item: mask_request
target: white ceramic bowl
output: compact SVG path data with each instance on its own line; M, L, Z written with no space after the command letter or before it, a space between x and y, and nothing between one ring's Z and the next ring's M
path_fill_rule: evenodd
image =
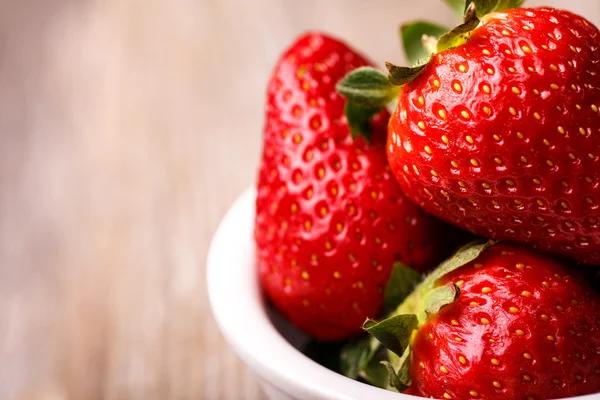
M414 400L418 397L400 394L373 387L345 377L316 363L298 350L308 339L289 326L287 322L273 314L265 304L261 296L255 271L253 234L255 190L249 188L238 199L227 213L214 236L208 255L208 291L214 315L223 334L230 345L242 360L262 378L264 389L270 399L286 400L293 399L310 400L315 399L334 400ZM576 398L580 400L600 400L600 394Z

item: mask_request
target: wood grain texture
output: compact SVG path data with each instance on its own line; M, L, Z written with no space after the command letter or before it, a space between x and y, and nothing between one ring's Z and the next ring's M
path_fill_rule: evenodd
M260 150L264 89L271 68L279 53L299 32L317 28L343 37L378 61L403 61L396 36L398 23L428 14L434 21L450 23L453 15L436 0L303 0L224 0L85 0L75 1L59 0L0 0L0 399L147 399L263 399L257 378L230 352L214 325L205 292L205 258L211 236L231 202L254 178ZM600 3L583 0L544 2L580 12L595 23L600 23Z

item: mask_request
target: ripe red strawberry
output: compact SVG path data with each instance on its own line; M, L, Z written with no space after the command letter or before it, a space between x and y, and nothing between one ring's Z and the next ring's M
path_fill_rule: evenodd
M591 264L600 264L600 226L599 221L600 189L600 50L599 30L579 15L550 8L510 9L485 16L463 44L437 54L413 81L405 85L400 95L397 109L389 123L388 156L392 170L408 197L433 214L477 234L496 239L525 243Z
M431 265L442 250L436 238L443 225L427 215L404 197L387 164L385 149L387 113L382 112L372 120L372 138L369 142L360 137L352 139L344 114L345 100L335 92L335 85L349 70L368 64L364 58L339 41L320 34L310 33L298 39L284 54L276 66L268 87L263 155L258 182L257 211L255 234L258 270L264 292L279 310L301 329L321 340L342 339L360 331L364 317L378 315L382 304L382 293L394 262L400 261L418 270Z
M578 277L571 274L567 268L547 257L523 248L507 245L495 245L446 275L437 270L399 309L422 309L422 298L432 298L428 289L435 287L434 291L452 290L447 285L459 287L458 296L445 306L438 301L438 313L422 314L418 329L412 336L408 361L411 378L409 394L440 399L540 399L571 397L600 391L600 297ZM376 331L384 325L392 326L384 321L376 325ZM391 317L401 319L408 316Z

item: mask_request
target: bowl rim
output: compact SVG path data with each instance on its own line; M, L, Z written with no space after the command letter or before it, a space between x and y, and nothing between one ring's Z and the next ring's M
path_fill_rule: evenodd
M353 380L326 368L307 357L291 345L277 330L268 316L258 283L258 277L255 271L254 244L253 236L256 190L252 186L241 194L226 213L212 239L207 258L207 280L209 301L217 324L226 340L237 355L254 371L265 380L284 392L298 399L356 400L360 399L397 400L420 398L375 387ZM600 400L600 393L572 398L579 400Z

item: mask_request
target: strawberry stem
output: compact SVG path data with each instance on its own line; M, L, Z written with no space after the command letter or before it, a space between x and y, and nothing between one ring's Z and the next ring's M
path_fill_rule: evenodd
M489 13L496 12L519 7L523 4L525 0L466 0L465 5L465 15L471 4L475 4L477 10L477 14L479 18L480 18Z
M477 15L476 2L471 2L465 12L464 21L463 23L440 37L437 46L437 51L439 52L456 47L466 42L470 36L471 31L475 29L479 25L480 21Z
M416 67L407 67L397 66L391 63L387 62L385 63L389 73L388 76L389 81L394 85L400 86L405 84L415 79L424 69L427 65L431 59L431 56L426 62L421 65L417 65Z
M427 319L428 315L426 311L430 295L435 289L438 280L445 275L465 265L474 260L483 252L496 243L492 241L478 241L467 244L460 249L450 258L444 262L429 275L415 289L394 312L395 315L402 314L416 314L420 324L424 323ZM458 290L456 297L460 293Z

